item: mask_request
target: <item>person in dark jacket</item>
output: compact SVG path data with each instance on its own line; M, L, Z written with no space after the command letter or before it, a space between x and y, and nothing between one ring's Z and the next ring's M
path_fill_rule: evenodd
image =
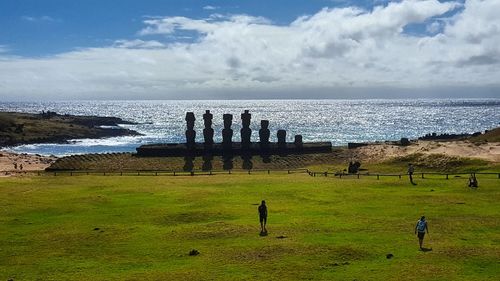
M261 232L267 232L266 226L267 220L267 208L265 200L262 200L261 204L258 208L259 216L261 227Z

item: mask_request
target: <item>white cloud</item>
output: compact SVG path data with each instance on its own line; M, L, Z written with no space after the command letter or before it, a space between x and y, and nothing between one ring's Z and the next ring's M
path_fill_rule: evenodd
M118 40L112 45L117 48L139 49L151 49L162 48L166 45L162 43L155 40L143 41L145 40L136 39L134 40Z
M32 22L60 22L60 20L46 15L38 17L28 16L22 16L21 19L25 21Z
M9 49L6 45L0 45L0 53L6 53L10 50Z
M453 2L407 0L378 7L370 11L354 7L323 9L312 15L298 18L288 25L277 25L266 19L247 15L220 16L214 15L206 19L194 19L183 17L150 18L144 21L145 26L139 33L145 39L152 35L171 38L186 31L197 33L199 38L191 42L183 43L178 41L167 44L151 40L122 40L109 47L85 49L45 58L0 58L0 95L14 98L18 96L50 96L54 98L118 98L132 98L213 97L214 93L246 93L245 98L260 96L262 92L283 93L301 90L307 98L314 89L325 89L333 93L341 91L353 92L357 89L381 93L381 89L404 88L414 90L432 88L449 89L454 87L500 89L500 21L495 12L500 10L500 0L469 0L463 5ZM440 28L430 35L413 36L402 32L406 25L416 23L425 24L453 9L457 13L450 18L439 18Z
M209 5L207 5L202 8L205 10L214 10L218 9L218 7Z

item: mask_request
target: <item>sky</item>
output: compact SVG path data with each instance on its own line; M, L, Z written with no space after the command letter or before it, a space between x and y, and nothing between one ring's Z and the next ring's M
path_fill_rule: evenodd
M454 1L420 0L391 1L379 0L279 0L275 1L247 0L236 1L170 0L115 1L107 0L0 0L0 101L116 99L248 99L317 98L500 97L500 0L462 0Z

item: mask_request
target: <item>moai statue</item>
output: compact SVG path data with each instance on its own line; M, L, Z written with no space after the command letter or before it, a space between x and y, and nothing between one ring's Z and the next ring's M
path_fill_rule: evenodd
M194 163L193 162L195 158L195 157L191 156L193 155L188 154L184 156L184 162L183 171L188 172L193 171L194 167Z
M278 144L278 148L281 149L286 149L286 131L284 130L278 130L277 132Z
M262 150L269 148L269 142L270 134L270 130L268 129L269 125L269 121L267 120L261 120L261 129L259 130L260 146Z
M213 145L214 141L213 142L214 130L211 128L212 124L213 114L210 113L210 110L206 110L206 112L203 116L204 122L204 127L203 133L205 142L204 143L206 147L210 147Z
M232 149L232 141L233 131L231 128L233 116L232 114L225 114L223 115L224 125L224 129L222 130L223 142L222 140L223 148L224 150L229 151Z
M193 149L195 145L196 131L194 130L195 120L195 116L193 112L187 112L186 115L185 119L187 123L187 129L185 133L186 135L186 145L188 149Z
M242 169L247 170L252 170L253 168L252 156L249 154L242 154L241 157L243 161L242 164Z
M301 150L303 148L303 144L302 135L295 135L294 143L295 145L296 150Z
M202 158L203 159L202 168L203 171L211 171L213 166L212 165L213 156L210 154L204 154Z
M234 166L233 161L233 157L230 153L229 155L225 155L222 157L223 161L223 170L232 170Z
M251 131L250 127L251 115L249 112L249 110L245 110L241 115L242 123L242 129L240 130L241 136L241 146L242 150L246 150L250 148L251 140Z

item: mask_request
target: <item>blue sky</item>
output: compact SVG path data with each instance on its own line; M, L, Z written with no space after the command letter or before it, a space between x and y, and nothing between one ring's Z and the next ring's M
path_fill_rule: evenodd
M498 84L494 79L500 67L499 21L492 11L499 7L498 0L465 0L453 1L421 0L393 1L375 0L345 1L341 0L215 1L171 0L114 1L94 0L1 0L0 5L0 94L7 98L20 97L28 99L50 96L78 98L129 98L139 94L145 98L198 98L200 94L207 98L239 98L238 91L247 95L258 92L255 96L288 97L282 93L314 90L316 97L367 96L366 89L373 89L376 98L386 91L416 93L433 96L437 91L450 93L460 88L486 96L497 95ZM175 71L157 65L171 66ZM118 87L123 96L114 93ZM24 78L15 84L15 77ZM299 93L289 97L300 97Z
M386 5L388 1L378 0L360 0L356 1L340 0L283 0L265 1L253 0L241 1L163 0L122 0L118 1L102 0L2 0L0 4L0 44L8 47L11 54L26 56L38 56L51 55L80 48L97 47L110 45L116 40L138 38L137 31L143 27L142 21L149 16L181 16L200 19L205 18L214 13L227 14L245 14L265 17L280 25L288 24L300 16L313 14L325 7L343 7L353 5L367 9L372 9L374 5ZM414 24L408 26L406 31L415 34L426 34L425 24ZM155 39L170 42L174 41L170 38L162 38L158 35Z

